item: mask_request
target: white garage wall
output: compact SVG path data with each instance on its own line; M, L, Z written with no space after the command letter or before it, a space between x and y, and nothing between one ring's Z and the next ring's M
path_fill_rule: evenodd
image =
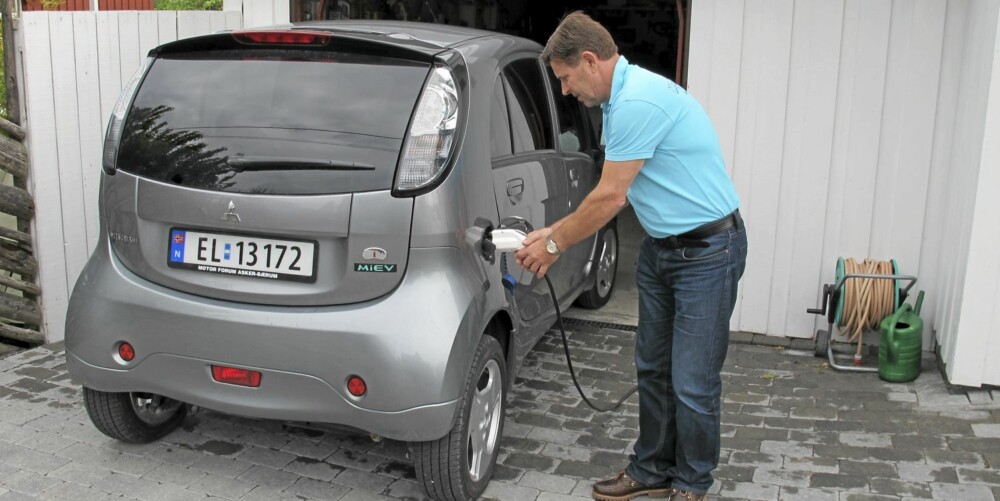
M750 256L732 329L780 336L809 337L826 322L804 311L819 303L822 284L832 282L837 257L897 259L903 273L919 276L918 289L924 289L925 349L930 349L933 330L950 367L966 364L956 347L966 328L987 331L1000 303L996 287L1000 275L982 264L978 252L989 250L988 232L973 224L996 224L1000 210L980 184L995 177L997 152L983 149L987 102L996 83L993 62L999 1L893 0L699 0L693 3L688 83L690 91L704 104L717 127L731 173L742 199L750 238ZM969 294L977 295L977 310L990 313L975 322L962 306ZM983 367L1000 367L1000 354L985 364L980 343L978 376L961 380L982 383ZM992 152L992 168L980 158Z

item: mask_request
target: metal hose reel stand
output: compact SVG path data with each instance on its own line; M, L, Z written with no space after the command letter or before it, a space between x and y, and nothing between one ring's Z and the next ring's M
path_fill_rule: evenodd
M893 280L894 298L893 312L906 300L909 291L918 279L914 276L898 274L898 266L895 259L891 260L893 274L846 273L844 258L840 257L837 262L834 284L823 284L822 297L820 308L807 308L808 313L827 316L828 328L824 330L817 330L816 335L815 356L827 358L831 367L838 370L852 372L879 372L878 367L863 367L856 364L846 365L838 364L834 355L831 341L834 325L842 326L844 307L844 287L848 280L866 279L887 280ZM901 287L901 282L906 285Z

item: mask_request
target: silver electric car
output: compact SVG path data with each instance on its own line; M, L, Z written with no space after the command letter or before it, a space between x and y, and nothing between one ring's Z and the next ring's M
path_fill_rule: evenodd
M546 282L519 268L509 252L498 252L490 240L495 229L545 227L573 211L597 182L603 161L592 122L579 102L561 95L559 84L538 60L538 43L497 33L430 24L349 21L284 25L272 29L223 33L171 42L152 50L115 107L105 138L100 203L101 240L76 284L69 305L65 340L69 372L83 387L88 416L102 433L126 442L154 442L182 422L189 405L258 418L338 424L410 443L418 479L433 498L470 500L482 492L492 475L502 433L506 394L527 352L556 320ZM613 223L592 238L569 249L549 272L561 308L574 302L593 309L606 303L614 288L618 233Z

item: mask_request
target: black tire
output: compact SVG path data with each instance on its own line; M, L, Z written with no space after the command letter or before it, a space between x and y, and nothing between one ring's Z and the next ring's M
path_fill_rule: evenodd
M430 497L439 501L463 501L477 498L485 489L493 474L503 430L503 422L506 405L506 366L500 343L490 335L482 335L474 357L471 370L465 383L456 421L448 435L438 440L411 444L417 479ZM477 416L471 415L475 407ZM474 450L478 445L481 450Z
M597 244L596 255L594 264L595 282L594 286L580 295L576 300L577 305L586 309L598 309L608 303L614 290L617 276L618 253L619 247L617 226L614 221L601 231Z
M125 442L136 444L150 443L164 436L177 428L187 414L187 404L164 397L147 393L110 393L84 388L83 398L88 415L97 429L109 437Z
M821 358L828 358L828 352L827 354L830 338L830 333L824 330L818 330L816 334L815 356Z

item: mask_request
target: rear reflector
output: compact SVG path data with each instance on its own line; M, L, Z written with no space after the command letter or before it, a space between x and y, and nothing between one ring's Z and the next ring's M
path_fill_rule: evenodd
M230 367L216 366L211 366L213 378L217 381L223 383L251 387L259 387L261 379L261 374L260 372Z
M363 396L367 391L366 384L363 379L358 376L351 376L348 380L348 390L350 394L356 397Z
M323 33L299 31L246 31L244 32L237 32L232 35L236 40L242 43L252 44L305 45L317 46L327 44L332 37L330 33Z
M135 356L135 352L133 347L127 342L123 342L118 346L118 351L119 357L123 360L127 362L133 360Z

